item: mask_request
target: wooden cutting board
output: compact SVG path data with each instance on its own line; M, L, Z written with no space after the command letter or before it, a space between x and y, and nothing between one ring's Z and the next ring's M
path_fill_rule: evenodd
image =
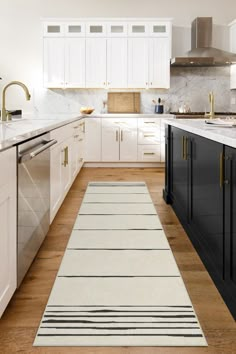
M108 95L108 104L107 102L108 109L108 113L140 113L140 93L138 92L109 92Z

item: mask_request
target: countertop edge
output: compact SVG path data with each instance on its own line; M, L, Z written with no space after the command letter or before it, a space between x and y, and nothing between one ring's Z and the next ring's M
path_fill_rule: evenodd
M206 124L201 126L200 124L204 123L206 119L187 119L189 120L183 119L177 119L174 118L170 119L166 119L164 120L164 124L166 124L174 126L174 127L182 129L190 133L198 135L206 138L220 143L231 147L236 148L236 128L228 128L212 127ZM235 133L235 137L233 137L227 136L227 130L231 131L233 129ZM191 126L191 122L198 122L200 126Z
M10 148L18 145L29 139L36 137L42 134L47 133L51 131L66 125L82 119L86 118L86 116L75 116L77 117L60 120L57 121L53 120L51 124L44 127L33 129L32 131L24 133L19 133L19 135L16 134L14 137L4 140L6 141L0 142L0 152L1 152ZM34 120L37 121L37 119Z

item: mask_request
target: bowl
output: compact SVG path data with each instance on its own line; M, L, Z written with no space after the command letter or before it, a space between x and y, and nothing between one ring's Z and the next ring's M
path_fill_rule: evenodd
M80 110L81 113L84 114L91 114L94 110L94 108L90 107L81 107Z

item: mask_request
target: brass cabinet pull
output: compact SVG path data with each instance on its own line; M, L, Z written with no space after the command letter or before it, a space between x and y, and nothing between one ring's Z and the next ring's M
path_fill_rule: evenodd
M185 137L185 147L184 151L185 155L185 160L187 160L188 148L188 139L189 138Z
M224 169L223 167L224 157L223 153L220 153L220 176L219 180L220 184L220 188L222 188L224 183Z
M144 134L144 137L155 137L155 134Z
M155 155L155 153L153 152L144 152L144 155Z
M118 141L118 130L116 130L116 141Z
M185 157L184 149L185 143L185 138L186 137L182 136L182 158L184 161Z
M121 141L123 141L123 130L121 130Z
M144 122L144 124L158 124L156 122L152 121L148 122Z
M64 149L64 161L63 164L65 168L67 164L68 166L68 147L67 145Z

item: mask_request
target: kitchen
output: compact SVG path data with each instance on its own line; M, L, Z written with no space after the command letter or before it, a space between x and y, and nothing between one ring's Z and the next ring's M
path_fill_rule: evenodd
M230 47L229 23L235 19L235 4L229 0L228 11L222 9L222 5L209 1L209 8L199 2L180 6L170 1L158 4L150 0L139 6L132 1L109 4L107 0L99 4L92 0L84 4L71 1L46 4L12 1L3 5L1 11L4 16L1 21L1 42L5 55L1 55L1 91L11 81L19 80L28 86L31 97L30 101L25 100L24 91L15 84L6 90L6 110L22 109L25 118L26 130L19 128L23 123L19 119L0 123L2 132L4 124L11 138L21 135L21 142L33 137L32 132L37 130L41 134L53 129L47 140L56 140L55 146L51 148L51 163L55 164L55 168L51 169L51 179L54 190L50 211L52 224L39 252L22 283L13 296L0 321L0 343L2 351L8 353L20 351L29 352L40 349L32 346L42 316L83 198L88 184L94 182L123 182L127 183L144 181L147 185L199 320L208 343L208 348L193 348L193 352L235 352L235 322L198 255L182 227L171 206L166 204L162 197L163 188L165 184L163 151L165 159L164 119L170 118L170 112L184 111L207 112L211 109L208 94L213 90L215 99L214 112L236 112L236 92L233 88L233 67L228 66L186 67L171 66L169 88L162 83L161 88L151 88L151 78L146 87L134 81L128 87L121 89L109 89L108 84L109 80L102 80L106 84L99 88L94 84L98 75L98 71L86 73L92 83L85 87L76 85L68 88L57 86L51 87L45 83L45 44L61 36L53 32L51 37L44 33L46 26L62 25L70 21L73 27L76 21L93 22L98 26L96 19L103 22L119 19L119 25L142 21L142 26L157 21L154 25L164 26L157 19L173 30L168 30L167 37L172 48L171 58L182 57L191 47L191 22L198 16L213 16L213 46L228 51ZM96 146L105 142L105 129L99 140L100 127L89 136L89 127L93 122L104 125L105 119L114 119L109 117L102 118L101 114L107 113L108 105L108 95L114 92L140 93L140 108L141 116L130 118L135 126L132 130L136 135L136 151L141 151L139 159L126 158L125 151L121 160L122 134L128 134L120 123L112 132L119 147L116 151L111 148L111 142L108 138L108 149L101 150L109 153L101 159L88 158L88 152L96 155L100 150ZM125 348L121 345L117 348L96 347L93 352L124 352L128 350L132 352L166 352L191 352L190 347L172 348L141 348L135 347ZM1 174L11 196L16 195L14 156L4 157L4 168ZM80 352L80 348L55 348L51 347L42 349L46 352ZM81 106L93 106L95 110L92 115L78 118ZM68 156L70 150L78 152L71 168L75 172L68 172ZM1 224L6 216L11 219L14 230L14 201L8 214L1 213ZM61 57L58 52L51 62L51 68L60 69ZM164 106L164 114L160 115L153 113L160 97ZM59 155L63 158L63 177L56 168L56 162ZM135 73L131 79L137 80L138 67L135 60L129 71ZM95 34L90 42L103 43L102 38ZM139 34L140 41L147 50L147 39ZM64 191L58 187L60 178L64 179ZM7 247L4 239L1 259L6 259L3 248ZM1 147L5 152L10 151L5 144L1 141ZM79 155L82 150L85 155L85 163L82 168L83 154ZM79 77L82 71L80 66L76 72ZM154 42L158 36L151 36L150 41ZM144 138L151 139L148 145ZM184 225L178 212L174 209L179 218ZM187 122L182 130L186 131ZM93 66L99 65L93 60ZM118 116L121 122L124 116ZM44 122L39 120L44 115ZM99 53L100 45L95 52ZM129 144L128 153L132 150ZM68 173L72 173L69 180ZM10 277L14 275L14 268Z

